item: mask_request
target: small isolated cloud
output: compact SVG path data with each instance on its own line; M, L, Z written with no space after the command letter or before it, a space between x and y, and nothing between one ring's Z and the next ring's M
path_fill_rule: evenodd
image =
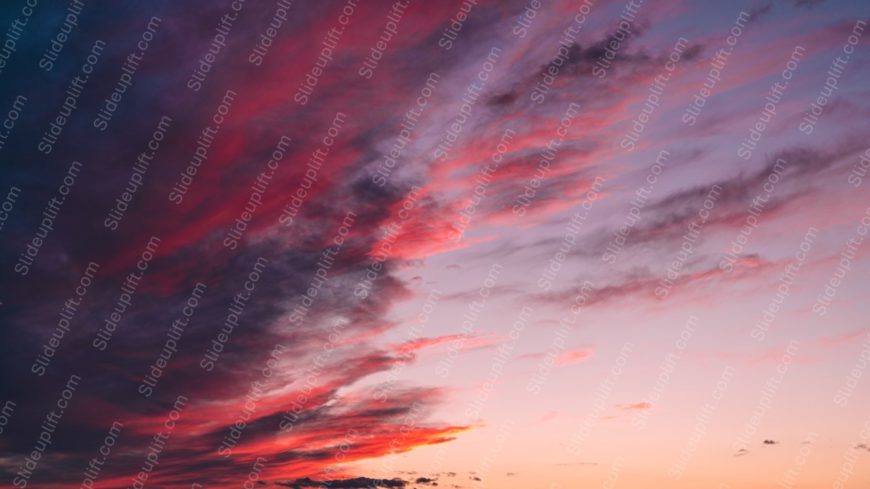
M557 418L560 414L559 411L553 410L551 410L546 412L541 416L540 420L543 421L550 421Z
M590 348L585 348L580 350L566 351L559 355L556 360L556 365L566 365L580 363L589 359L594 355L594 350Z
M863 443L856 445L854 448L861 450L863 450L870 451L870 445Z
M779 442L775 440L770 439L766 439L762 441L764 445L774 445L779 444Z
M733 455L736 457L740 457L748 454L749 452L749 450L745 448L741 448Z
M637 411L648 410L652 408L652 404L648 402L640 402L636 403L622 404L616 406L617 409L631 411Z

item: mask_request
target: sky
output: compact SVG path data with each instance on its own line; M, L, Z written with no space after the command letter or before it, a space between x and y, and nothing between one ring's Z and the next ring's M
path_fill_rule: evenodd
M870 484L870 329L868 304L870 205L868 2L826 0L703 2L683 0L244 1L58 2L14 0L0 8L0 488L484 488L859 488Z

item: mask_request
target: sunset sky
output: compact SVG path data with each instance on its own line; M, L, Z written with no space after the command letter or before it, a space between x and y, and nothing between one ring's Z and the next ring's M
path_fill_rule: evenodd
M421 0L58 2L14 0L0 8L0 202L0 488L310 488L415 487L519 489L632 488L863 488L870 485L870 249L865 242L870 226L870 2L810 0L704 2L685 0Z

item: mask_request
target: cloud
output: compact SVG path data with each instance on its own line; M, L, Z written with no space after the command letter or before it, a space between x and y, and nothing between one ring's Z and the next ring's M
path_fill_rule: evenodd
M765 439L762 443L765 445L774 445L779 444L779 442L774 440L769 439Z
M825 2L827 0L790 0L792 4L796 7L801 7L812 8Z
M749 9L749 23L755 22L770 12L772 7L772 4L768 2L763 2L765 3L760 3L754 6Z
M26 280L4 297L0 351L3 357L3 397L16 399L15 427L5 431L0 454L0 475L12 477L21 454L29 451L50 399L73 371L84 379L63 420L64 430L40 465L40 474L54 486L73 484L113 420L123 422L124 450L140 454L160 428L177 394L191 399L150 483L167 485L195 477L206 486L221 487L242 479L258 456L270 459L264 480L299 479L320 474L349 432L363 436L348 456L357 461L453 440L466 427L429 419L431 407L444 400L441 389L379 384L359 387L367 379L413 360L395 351L374 347L374 340L396 325L386 317L391 306L414 295L410 286L395 274L407 257L415 220L433 204L423 194L402 235L406 241L381 260L372 279L373 256L383 251L383 230L400 222L398 212L411 195L410 179L374 186L371 176L379 160L374 150L393 140L400 129L392 113L368 113L325 79L318 87L324 102L301 107L286 96L288 86L296 86L313 51L292 42L276 43L252 84L246 59L259 27L254 17L241 16L219 64L199 93L186 89L187 69L206 48L211 30L202 28L203 15L223 15L222 8L177 5L160 10L165 22L102 142L93 145L92 104L66 128L62 141L42 166L45 172L18 166L8 177L24 186L32 202L48 200L72 157L81 159L85 166L52 233ZM146 146L162 113L174 120L116 232L105 229L102 222L130 174L130 165ZM88 263L93 260L101 267L43 378L28 371ZM180 205L167 198L194 154L194 144L229 88L237 91L225 120ZM105 351L96 350L91 343L120 296L125 277L137 267L143 247L152 235L161 241ZM382 66L378 104L411 107L424 73L400 63ZM303 183L307 164L341 111L346 117L291 227L279 221L293 190ZM207 286L148 398L139 389L166 344L168 333L198 281ZM116 23L157 15L157 6L144 5L93 11L87 38L117 34ZM37 209L20 206L5 228L0 252L16 257L33 231ZM298 8L286 39L319 38L330 9ZM254 212L244 209L282 134L291 139ZM100 478L109 485L139 470L141 457L115 457ZM95 97L108 94L117 80L117 70L101 71L87 88ZM436 19L409 12L407 32L423 36L437 27ZM245 425L230 456L224 459L217 450L243 415ZM233 250L223 242L244 211L253 214ZM227 337L211 372L199 365L220 334ZM119 67L127 54L119 42L104 52L101 64ZM56 108L53 103L36 103L27 108L39 126ZM64 52L77 59L91 43L72 39ZM19 159L33 148L7 145L3 158ZM408 416L417 418L416 426L391 445ZM266 263L255 284L247 283L259 258ZM254 382L261 392L250 411L245 407ZM250 294L241 313L232 312L238 294ZM229 315L238 320L230 333L221 332ZM46 93L62 94L54 82L46 84ZM331 251L328 269L316 264ZM358 15L383 17L377 8ZM293 430L280 431L291 414ZM340 248L333 238L345 231ZM426 344L404 345L415 352ZM293 66L276 61L295 58Z
M542 9L535 32L524 40L513 39L509 28L526 2L481 2L463 25L457 48L443 54L435 44L457 9L448 2L412 2L370 82L357 73L392 2L361 5L305 105L292 96L318 61L316 47L335 21L338 7L325 3L295 5L261 65L248 62L252 48L261 38L266 12L246 5L200 89L187 88L191 72L213 47L214 19L222 19L227 6L212 2L110 3L93 10L64 47L63 59L50 75L34 69L45 43L20 43L3 72L4 94L33 94L12 136L2 138L3 179L25 190L1 231L0 253L14 260L25 251L72 159L85 166L26 277L5 267L0 308L0 397L19 404L0 444L0 476L12 478L64 382L73 372L83 377L49 451L41 460L35 487L75 487L113 420L124 423L121 442L98 482L108 487L128 485L179 394L189 399L148 485L171 487L199 482L208 487L236 487L261 456L269 461L261 479L290 487L316 486L342 446L348 463L360 463L454 440L471 427L439 417L451 388L420 385L413 379L382 380L418 360L417 353L457 341L469 349L492 347L504 338L444 333L381 346L401 332L392 311L434 282L427 272L405 273L432 256L455 253L439 273L473 270L462 252L529 263L532 255L550 255L560 237L548 233L601 176L609 178L600 221L589 221L571 258L585 265L598 258L622 211L612 204L634 188L638 176L611 146L666 61L672 32L658 32L654 19L639 19L605 80L591 76L591 66L617 36L611 20L598 16L568 48L567 58L544 103L536 104L528 95L549 67L566 18L563 4ZM730 171L706 171L731 165L702 134L713 126L684 130L663 124L648 139L667 146L692 137L676 164L705 177L670 180L664 195L651 201L625 246L626 267L606 271L589 265L581 274L597 275L587 305L600 306L638 299L653 301L662 269L711 184L723 188L709 232L734 232L779 155L790 162L764 217L772 221L817 197L867 139L844 134L827 148L771 147L768 159ZM709 287L773 270L776 260L753 250L742 255L730 276L715 268L716 247L698 253L674 282L674 294L704 294ZM77 109L50 155L35 149L35 142L56 117L59 102L95 39L109 40ZM432 158L433 147L460 111L462 94L494 44L505 49L446 162ZM146 21L154 15L164 20L105 132L95 129L93 118L117 84L119 72ZM525 191L569 101L582 106L523 220L512 219L511 205ZM461 243L448 239L476 189L476 179L506 127L516 132ZM91 261L101 265L42 375L33 372L34 359L57 332L61 312ZM495 300L528 296L532 303L563 308L581 289L573 281L545 294L529 294L521 281L489 289ZM123 193L140 153L150 148L156 124L164 114L173 120L134 192ZM404 487L415 483L404 479L378 480L342 472L325 480L333 487ZM709 41L691 41L678 69L708 68ZM441 80L411 130L406 117L433 71ZM375 181L404 129L410 134L387 179ZM557 365L572 365L593 358L593 348L579 348L556 356ZM819 31L818 49L842 45L842 24ZM57 13L33 16L30 33L54 32ZM860 110L842 101L829 104L827 114L855 118ZM121 199L126 209L116 231L106 227L106 215ZM153 235L161 241L143 272L143 247ZM190 316L185 316L192 290L200 283L207 287ZM95 337L113 329L105 350L93 346ZM468 301L475 290L445 295L447 301ZM205 150L198 142L209 127L216 133ZM710 113L716 125L734 122L723 113ZM273 157L283 137L290 139L280 158ZM767 13L769 4L758 4L752 19ZM115 321L112 314L119 302L129 302ZM762 75L732 77L751 84ZM126 280L138 271L134 294ZM636 402L619 410L644 409ZM848 342L852 336L821 341ZM215 113L224 118L217 132Z
M392 348L398 355L409 355L420 350L439 345L456 341L464 342L470 339L470 335L458 334L451 335L445 335L437 337L430 337L413 339L394 346Z
M840 335L832 337L822 337L817 340L818 346L827 347L836 346L870 340L870 327L866 328L862 328L857 330L846 332Z
M568 351L563 352L558 355L555 362L558 365L567 365L581 363L590 359L594 356L594 349L590 348L584 348L584 349Z
M830 151L796 147L779 151L767 158L764 166L753 171L742 171L735 175L711 183L675 191L648 204L641 210L641 219L631 230L620 253L621 267L602 269L600 259L615 235L616 229L595 229L576 247L575 256L590 261L587 277L595 278L598 269L603 270L601 279L587 294L586 307L608 304L631 297L639 297L653 301L701 286L706 282L734 281L755 278L758 273L776 269L776 263L748 250L734 261L734 272L725 274L718 264L723 252L704 249L704 240L708 237L732 237L742 226L754 199L764 194L763 187L770 176L776 174L777 182L776 193L766 201L762 218L766 223L783 217L812 193L821 191L813 176L842 172L843 164L861 147L854 141L849 141ZM676 278L669 277L661 265L670 263L679 251L690 224L698 220L698 212L713 185L718 189L715 207L701 229L700 237L693 245L694 255L677 269ZM558 291L532 294L533 300L542 303L569 304L582 291L580 284ZM669 278L667 294L660 295L658 290L664 278ZM555 246L555 237L552 241L535 243L538 247Z
M652 404L648 402L637 402L639 403L621 404L615 407L620 410L631 411L637 411L648 410L652 409Z
M325 487L347 489L359 489L372 487L393 488L403 488L407 486L409 482L401 479L396 478L387 480L381 479L374 479L366 477L356 477L351 479L325 480L318 481L307 478L302 478L287 482L276 482L277 485L288 487L294 489L318 488Z

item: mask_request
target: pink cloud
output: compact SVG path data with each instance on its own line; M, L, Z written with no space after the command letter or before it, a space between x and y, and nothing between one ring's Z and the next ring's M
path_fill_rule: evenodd
M590 348L583 349L564 352L557 357L556 362L557 365L569 365L583 362L591 358L594 354L594 350Z

